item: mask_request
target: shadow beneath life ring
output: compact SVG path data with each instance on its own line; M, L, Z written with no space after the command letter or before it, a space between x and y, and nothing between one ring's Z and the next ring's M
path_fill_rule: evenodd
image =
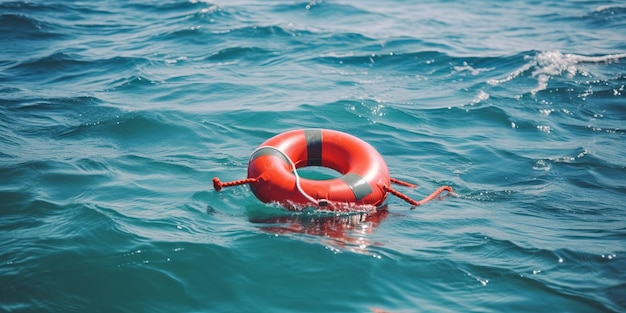
M280 235L299 234L320 237L329 240L329 243L336 248L344 249L347 248L353 251L361 253L367 253L367 247L374 245L380 246L380 243L373 243L368 240L368 235L372 233L389 214L386 204L373 212L356 212L348 214L335 214L314 212L300 212L277 216L263 217L250 217L249 221L256 224L267 224L259 227L263 231L274 234Z

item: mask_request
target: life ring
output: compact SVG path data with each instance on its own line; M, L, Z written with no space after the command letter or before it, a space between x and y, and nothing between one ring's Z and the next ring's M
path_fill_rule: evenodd
M324 129L306 129L289 131L275 136L262 143L250 156L248 164L248 179L254 179L250 186L255 196L265 203L274 202L287 206L336 206L340 204L349 204L359 206L380 206L386 198L390 179L388 167L380 154L371 145L356 137L342 132ZM332 169L340 173L340 177L323 180L308 179L298 176L297 169L309 166L319 166Z
M358 138L342 132L324 129L291 130L275 136L262 143L251 155L248 164L248 175L246 179L224 182L217 177L212 178L214 189L219 192L225 187L249 184L255 196L260 200L267 203L272 202L278 203L289 209L299 210L308 207L332 211L366 210L381 208L389 192L412 205L412 209L431 201L445 191L450 195L456 196L451 186L442 186L419 202L390 187L390 182L415 189L416 185L390 177L388 168L381 155L369 144ZM303 178L298 175L298 169L306 166L320 166L332 169L340 173L340 177L324 180L318 180Z

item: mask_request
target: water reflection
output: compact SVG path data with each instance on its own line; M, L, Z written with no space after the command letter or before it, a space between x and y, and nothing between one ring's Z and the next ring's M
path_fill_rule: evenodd
M327 239L326 243L330 244L332 249L346 249L361 253L368 253L368 247L372 245L380 245L380 243L372 243L368 238L375 228L389 215L386 205L373 212L356 212L348 214L339 214L321 213L313 211L309 212L299 212L273 216L255 217L250 217L250 222L260 224L267 224L258 228L269 233L286 235L291 234L299 234L320 237Z

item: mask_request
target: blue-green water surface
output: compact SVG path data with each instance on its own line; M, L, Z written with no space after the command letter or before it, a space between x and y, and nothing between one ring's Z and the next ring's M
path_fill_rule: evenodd
M626 5L621 1L465 1L461 0L393 1L195 1L40 1L0 1L0 311L15 312L622 312L626 311ZM327 128L347 132L370 143L383 155L393 177L417 183L419 188L396 188L417 200L443 185L452 185L459 197L445 197L412 210L402 199L389 196L386 211L335 215L289 211L257 200L246 185L215 192L210 181L215 175L226 181L246 178L248 157L260 143L281 132L299 128Z

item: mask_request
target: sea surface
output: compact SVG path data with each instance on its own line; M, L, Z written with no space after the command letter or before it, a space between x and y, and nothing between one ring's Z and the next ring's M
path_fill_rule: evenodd
M0 1L0 312L626 312L626 3L622 1L362 0L296 1L224 0L72 1ZM246 184L214 191L211 178L229 181L246 178L249 155L265 140L285 131L300 128L325 128L347 132L373 145L383 156L393 177L419 184L419 188L394 187L417 201L443 185L450 185L458 196L444 196L415 208L391 195L379 211L331 214L305 210L297 213L256 199Z

